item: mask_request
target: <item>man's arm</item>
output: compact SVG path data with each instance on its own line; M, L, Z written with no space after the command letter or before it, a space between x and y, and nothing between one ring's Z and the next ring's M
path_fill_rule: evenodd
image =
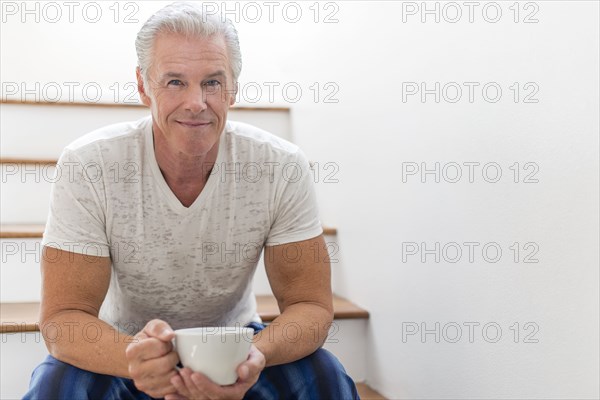
M124 334L98 318L100 307L106 295L109 286L111 273L111 262L109 257L97 257L59 250L51 247L44 247L42 263L42 298L40 318L41 328L46 344L51 355L62 361L88 371L122 377L133 378L137 387L154 397L160 397L177 392L169 380L176 374L175 366L179 360L173 349L170 341L174 335L167 323L156 320L150 321L143 330L132 337Z
M46 246L43 250L43 256L41 264L42 280L42 298L40 316L41 329L50 354L60 360L89 371L123 377L128 377L128 365L125 356L125 349L131 337L122 334L98 318L99 311L108 289L111 273L111 262L109 257L98 257L65 251Z
M269 326L256 336L255 346L265 355L267 366L291 362L307 356L319 348L324 342L333 319L333 306L332 302L330 262L324 238L321 235L312 239L291 243L267 247L264 256L265 267L270 284L279 306L281 313Z

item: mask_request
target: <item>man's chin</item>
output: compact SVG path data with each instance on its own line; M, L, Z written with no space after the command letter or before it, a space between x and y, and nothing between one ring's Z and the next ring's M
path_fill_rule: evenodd
M194 140L188 141L184 141L179 149L180 152L191 157L206 157L210 152L218 143L218 137L213 140L205 141L198 141Z

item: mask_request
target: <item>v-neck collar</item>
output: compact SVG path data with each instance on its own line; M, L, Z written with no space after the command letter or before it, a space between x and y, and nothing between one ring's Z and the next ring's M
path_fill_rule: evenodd
M217 174L210 174L206 183L201 192L195 200L189 207L185 207L176 196L168 185L161 172L156 159L154 148L154 142L152 128L152 118L150 118L147 126L144 132L145 138L145 151L154 179L172 210L181 215L187 215L196 213L206 201L205 199L211 194L218 182L218 178ZM219 138L219 147L217 157L215 164L218 169L222 164L227 150L225 137L228 129L228 124L226 124Z

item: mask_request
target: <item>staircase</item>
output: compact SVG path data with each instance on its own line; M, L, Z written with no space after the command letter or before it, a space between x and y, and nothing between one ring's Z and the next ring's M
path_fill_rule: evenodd
M40 244L49 204L51 183L57 158L64 147L74 139L91 130L120 121L136 120L148 114L148 109L140 105L126 104L48 103L25 103L2 101L1 106L0 128L2 143L0 154L1 185L0 198L0 242L2 257L0 273L0 351L2 355L0 363L0 399L20 398L28 387L31 370L46 356L47 351L39 331L38 317L41 281L39 266L41 250ZM336 355L356 382L365 381L366 339L369 313L350 301L336 296L334 301L335 317L329 337L324 347ZM292 141L289 108L248 108L238 107L230 110L230 119L246 122L278 134L286 140ZM266 322L272 321L280 312L271 292L261 259L253 283L261 318ZM364 384L360 382L358 386L362 399L383 399L380 395ZM327 242L335 242L337 229L324 227ZM335 286L336 277L343 273L339 265L334 265L332 277Z

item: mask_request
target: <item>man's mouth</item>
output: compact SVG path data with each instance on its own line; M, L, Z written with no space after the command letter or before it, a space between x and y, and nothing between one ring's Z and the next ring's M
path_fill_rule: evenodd
M192 128L202 127L207 126L211 124L211 122L205 121L184 120L178 120L177 122L185 127Z

